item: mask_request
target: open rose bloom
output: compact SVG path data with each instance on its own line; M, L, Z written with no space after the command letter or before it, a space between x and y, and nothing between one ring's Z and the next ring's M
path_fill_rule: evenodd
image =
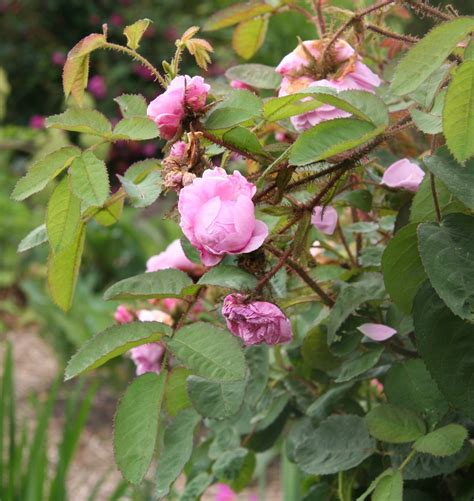
M358 90L373 92L381 83L381 79L364 64L351 46L345 40L338 40L330 47L329 60L331 64L329 70L323 69L322 58L324 47L323 42L319 40L303 41L304 48L300 45L292 52L283 58L275 70L283 76L278 96L284 96L300 92L309 87L328 87L337 91L352 90ZM313 110L291 118L292 123L296 130L303 131L323 121L350 116L348 112L338 109L331 105L325 104ZM303 100L312 99L308 97Z
M255 219L255 209L252 199L257 187L250 183L237 171L229 176L223 168L216 168L205 171L202 178L196 178L193 183L180 190L178 208L181 218L180 225L184 233L191 243L200 253L203 264L207 266L213 266L219 263L226 254L238 254L251 252L259 248L263 243L268 234L267 224Z
M146 266L147 272L152 272L160 270L173 268L176 269L193 274L201 274L202 272L201 267L188 259L183 250L179 238L168 245L168 246L164 251L148 259Z

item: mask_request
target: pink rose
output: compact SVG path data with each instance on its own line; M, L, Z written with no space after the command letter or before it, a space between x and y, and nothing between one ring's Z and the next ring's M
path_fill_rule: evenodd
M314 61L318 62L323 52L323 43L319 40L303 42L305 49L300 45L292 52L284 57L276 69L283 77L278 96L284 96L299 92L308 87L330 87L338 91L347 90L362 90L371 92L382 83L380 78L361 62L361 58L354 53L354 49L344 40L337 40L332 47L333 55L334 73L329 74L322 78L320 74L314 72ZM325 120L350 116L351 114L327 104L325 104L314 110L291 118L294 127L300 131L307 129ZM312 55L313 60L308 56L307 51ZM304 98L308 100L312 98Z
M253 87L239 80L231 80L230 83L230 87L235 88L233 89L238 89L253 90Z
M173 144L173 145L170 150L169 157L181 158L185 157L187 149L187 144L183 141L178 141Z
M416 192L424 177L425 173L418 165L405 158L397 161L389 166L384 173L382 178L381 183L391 188L402 188L411 191Z
M318 206L313 209L311 220L312 224L321 232L325 234L332 235L334 232L337 225L338 219L338 215L336 210L332 207L328 206L324 207Z
M147 110L148 117L154 121L158 127L162 138L168 140L172 139L177 133L185 116L187 111L194 112L201 112L205 106L206 101L210 86L204 82L204 78L197 76L192 78L186 75L177 77L172 80L167 89L150 103Z
M238 254L251 252L259 248L263 243L268 234L268 229L265 223L255 219L255 209L252 199L257 187L250 183L236 170L231 176L226 173L224 169L216 167L205 171L202 178L197 178L189 185L184 187L179 194L178 208L181 218L180 225L184 233L191 243L200 253L203 264L207 266L213 266L220 262L225 254Z
M170 244L163 252L148 259L146 266L147 271L151 272L171 268L179 269L179 270L196 274L200 273L200 267L187 258L183 250L179 238Z
M232 489L227 485L222 483L216 485L217 489L217 492L215 497L215 501L234 501L237 499L236 495Z
M66 56L64 52L58 51L54 51L51 56L51 62L55 65L59 66L63 66L66 61Z
M290 322L283 312L274 304L263 301L246 302L246 297L240 294L232 294L225 297L222 310L222 313L226 320L227 326L233 335L241 338L246 345L260 344L265 343L271 345L289 342L292 338L292 330Z
M30 128L39 129L44 128L45 120L44 116L38 115L34 115L30 118L29 123Z
M114 318L118 323L122 324L131 322L135 319L134 318L133 314L127 309L125 305L119 305L116 310L114 314Z
M366 323L361 325L357 328L360 332L374 341L384 341L388 339L398 332L394 329L384 324L370 323Z
M107 93L107 89L105 81L103 77L99 75L94 75L96 76L91 77L88 84L88 89L91 94L98 99L103 99Z

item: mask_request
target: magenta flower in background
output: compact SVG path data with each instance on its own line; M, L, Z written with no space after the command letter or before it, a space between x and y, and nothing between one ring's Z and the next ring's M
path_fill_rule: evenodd
M29 127L36 129L39 129L44 128L45 122L45 118L41 115L34 115L30 118L29 123Z
M203 274L200 266L194 263L187 258L183 250L179 238L170 244L168 246L163 252L148 259L146 266L147 271L151 272L171 268L177 269L194 274Z
M107 87L105 81L103 77L99 75L95 75L89 79L88 86L89 91L94 97L98 99L102 99L106 96L107 92Z
M54 64L58 66L63 66L66 61L66 54L60 51L54 51L51 56L51 62Z
M232 80L231 79L230 84L231 87L236 89L253 90L252 86L249 85L239 80Z
M321 232L325 234L332 235L336 228L338 220L338 215L336 209L330 206L322 207L324 206L316 206L312 213L311 221L314 226Z
M204 82L204 80L201 76L191 77L187 75L174 78L166 90L152 101L148 106L147 113L148 117L154 121L158 127L160 134L163 139L170 140L176 135L187 112L201 112L205 105L210 86Z
M383 324L371 323L366 323L361 325L357 328L360 332L374 341L384 341L388 339L397 333L397 331L391 327Z
M119 305L116 310L114 314L114 317L117 322L121 324L132 322L134 318L133 314L129 311L125 305Z
M124 20L122 16L121 15L117 13L113 13L110 17L109 19L109 23L113 26L121 27L124 23Z
M180 225L184 233L194 247L200 252L201 260L205 266L213 266L219 263L226 254L238 254L251 252L259 248L263 243L268 234L268 229L265 223L255 219L255 209L252 199L257 187L250 183L236 170L231 176L226 173L224 169L216 167L205 171L202 178L197 178L189 185L184 187L179 194L178 208L181 218Z
M304 41L304 48L300 45L293 51L282 59L276 69L283 77L279 92L279 97L299 92L308 87L328 87L338 91L347 90L361 90L374 93L375 88L381 84L381 79L364 64L359 56L355 54L354 50L346 41L339 39L332 46L333 55L334 73L321 78L321 75L315 74L313 69L314 61L318 62L321 57L324 46L320 40ZM291 118L292 125L299 131L305 130L325 120L350 116L350 114L331 105L325 104L316 109ZM313 61L308 55L308 51L312 55ZM306 97L303 101L311 99Z
M234 501L237 499L236 495L232 489L227 485L222 483L216 485L217 489L217 492L215 497L215 501Z
M415 192L417 191L426 173L416 164L405 158L400 160L399 160L389 166L384 173L382 178L381 183L391 188L400 188Z
M239 294L232 294L225 297L223 304L222 313L226 320L227 326L233 335L241 338L246 345L262 344L263 343L270 345L289 342L292 338L292 328L289 320L279 307L272 303L261 301L255 301L247 302L246 296Z
M147 157L153 157L156 155L158 148L156 144L152 143L147 143L142 146L142 154Z
M136 75L145 80L149 81L153 81L155 78L152 72L146 67L138 63L137 63L133 65L132 70Z
M136 366L136 375L139 376L145 373L150 372L160 373L162 360L165 350L164 346L159 343L148 343L132 348L130 351L130 356Z

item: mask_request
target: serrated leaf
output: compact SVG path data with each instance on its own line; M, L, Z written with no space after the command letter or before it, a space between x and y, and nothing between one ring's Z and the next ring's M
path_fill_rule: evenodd
M418 248L417 229L419 224L409 224L398 231L390 241L385 250L382 257L382 266L384 281L387 291L394 302L403 312L409 314L411 311L413 300L419 287L426 280L426 274L419 253Z
M74 193L81 201L83 210L91 206L100 207L105 203L109 194L109 181L107 169L104 161L99 159L90 151L86 151L78 158L76 158L69 169L71 188Z
M162 180L160 172L156 171L152 171L141 181L136 183L123 176L117 175L131 202L134 207L139 208L147 207L156 201L162 190Z
M327 372L335 369L340 366L342 360L330 352L328 345L326 332L318 326L309 331L304 338L301 350L302 357L306 365L311 368Z
M233 33L232 46L236 53L244 59L249 59L253 57L262 45L265 39L268 27L268 17L264 17L260 16L240 23L235 29Z
M119 219L122 213L124 204L124 198L120 198L111 204L103 208L94 216L94 220L101 225L106 227L115 224Z
M124 118L118 122L113 131L111 139L115 141L120 140L131 140L140 141L152 139L158 137L158 129L155 123L147 117L134 116L130 118Z
M122 114L123 118L144 117L147 115L147 103L145 99L142 95L138 94L123 94L113 100L118 104Z
M380 478L375 488L374 492L372 496L372 501L403 501L403 482L402 471L396 470L391 473Z
M104 364L109 360L122 354L137 346L148 343L160 341L163 337L170 334L171 330L167 325L157 322L133 322L125 324L112 326L89 339L69 361L65 371L65 379L67 380L85 372L92 370Z
M162 451L158 459L156 483L156 494L159 499L168 495L171 486L181 473L191 456L193 449L193 440L196 427L202 418L192 409L185 409L180 412L166 429L164 435L164 441Z
M429 372L448 401L472 418L474 417L474 387L468 376L474 372L474 325L454 315L427 281L420 289L415 299L413 315L417 347Z
M17 252L23 252L47 242L48 238L47 239L46 225L42 224L34 229L25 236L21 241L18 246Z
M442 120L441 115L436 115L432 113L424 112L417 109L412 109L410 112L412 118L415 124L420 130L426 134L437 134L442 132Z
M351 118L341 118L323 122L302 133L295 142L291 149L289 160L291 165L303 165L308 164L322 160L351 149L361 145L379 134L381 130L374 127L371 123Z
M48 203L46 218L46 227L48 240L54 254L70 246L76 240L81 222L81 212L80 201L71 190L69 183L69 179L65 176L56 187Z
M474 160L468 161L465 166L460 165L453 157L445 146L435 151L433 155L424 157L423 161L427 168L438 178L442 181L448 190L464 204L469 208L474 209Z
M329 416L334 410L337 405L347 394L354 384L353 382L347 382L345 383L339 384L325 390L324 394L317 398L316 401L311 404L306 411L306 414L316 421L321 421Z
M210 31L217 30L223 28L248 20L260 15L271 12L274 8L263 1L258 1L253 0L243 3L238 3L221 10L210 16L210 17L204 25L204 31Z
M78 132L95 135L107 138L109 137L112 129L110 122L103 114L95 110L90 109L68 108L66 111L60 114L47 117L46 122L46 126L50 128L55 128L69 131Z
M249 130L243 127L236 127L226 132L223 136L223 140L227 143L236 147L242 150L256 155L260 155L267 156L267 155L256 134Z
M144 273L122 280L114 284L105 291L104 296L104 300L121 300L144 299L181 297L184 295L191 293L195 290L193 282L187 274L177 269L166 269L157 271Z
M166 371L157 375L153 373L146 373L134 379L127 389L118 405L115 417L114 436L114 450L116 463L125 478L133 484L139 484L145 476L153 457L158 431L160 413L166 378Z
M199 500L201 496L213 481L213 477L205 472L201 472L190 480L187 484L181 497L179 501L194 501Z
M443 113L443 130L446 140L447 145L454 156L460 163L464 163L468 159L474 156L474 142L472 138L474 137L474 61L466 61L458 67L448 87Z
M317 100L311 96L301 93L268 99L264 103L263 110L264 116L267 121L279 121L290 117L308 112L320 107L322 104ZM301 100L305 98L305 95L307 100Z
M281 76L276 72L274 67L261 64L243 64L241 65L233 66L226 71L225 76L230 80L237 80L257 89L277 89L281 82Z
M361 354L359 353L354 357L344 361L340 368L339 374L335 382L337 383L349 381L367 371L376 365L381 355L384 350L384 346L376 346L368 351Z
M248 456L249 452L247 449L240 447L235 449L224 451L216 460L213 465L212 470L213 473L220 482L230 483L238 478Z
M143 36L149 25L152 21L146 18L137 21L132 24L125 27L123 32L127 39L127 46L134 50L138 49L141 39Z
M397 66L391 86L391 91L397 95L402 95L407 94L415 90L440 67L455 48L459 42L465 38L470 32L474 31L474 19L467 17L460 17L442 24L436 27L432 30L421 40L416 45L412 47Z
M48 260L48 285L50 293L54 301L62 310L66 311L71 307L78 275L84 246L85 234L85 227L82 223L77 230L75 240L68 246L55 253L50 252Z
M375 441L370 437L363 419L353 415L345 415L343 416L333 416L322 422L318 428L297 445L295 453L296 461L300 468L307 473L318 475L332 474L348 470L358 465L373 453L375 446Z
M53 179L69 166L75 158L81 154L81 150L77 147L67 146L48 154L40 160L31 165L26 174L17 183L12 193L12 198L20 201L25 199L31 195L40 191Z
M212 285L220 287L238 290L246 289L250 290L254 289L257 283L257 279L252 275L238 267L227 265L220 265L213 268L202 276L199 280L197 284L206 285Z
M384 404L376 406L367 414L365 418L370 434L378 440L389 443L402 443L414 441L425 434L426 427L422 419L414 412L404 408L390 404Z
M139 183L145 179L151 172L158 171L161 167L160 160L153 158L146 159L136 162L129 166L125 173L124 177L134 183Z
M433 287L449 308L457 315L466 320L474 321L474 262L472 258L474 254L474 218L463 214L450 214L442 220L440 225L433 223L421 224L418 229L420 255L428 277Z
M431 432L417 440L413 445L413 449L418 452L431 454L431 455L439 457L449 456L458 452L462 447L468 435L466 428L458 424L452 423Z
M245 375L245 360L238 340L228 332L211 324L198 322L182 328L176 332L172 339L168 340L167 345L174 355L187 367L200 376L211 380L232 381L242 380Z
M192 405L187 392L186 381L187 377L191 375L191 371L183 367L175 367L168 375L165 392L165 405L167 413L171 416L175 416L184 409Z
M242 404L244 397L246 384L245 380L237 381L211 381L198 376L189 376L187 380L187 385L189 397L194 407L202 416L217 419L223 419L235 415L239 410Z

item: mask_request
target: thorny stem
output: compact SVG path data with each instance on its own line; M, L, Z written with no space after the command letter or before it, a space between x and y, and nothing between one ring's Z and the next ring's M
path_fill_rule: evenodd
M422 12L431 17L435 19L440 19L446 21L453 19L453 16L445 13L436 8L421 0L404 0L404 3L412 7L416 11Z
M436 187L436 183L435 176L430 171L430 183L433 200L435 209L436 217L437 222L440 223L442 218L439 201L438 198Z
M278 261L274 267L259 281L255 288L256 292L260 292L263 288L271 279L285 264L286 260L292 251L292 247L290 245L287 250L281 255Z
M163 76L160 73L149 61L134 50L130 49L129 48L115 43L107 42L102 47L122 52L129 55L145 67L150 70L150 71L163 88L167 88L167 83Z
M365 27L369 30L379 34L386 37L395 39L403 42L410 43L415 43L419 41L418 37L407 35L403 35L389 30L376 25L370 24L366 24Z
M196 293L188 300L186 307L184 311L180 317L173 330L175 332L180 329L183 325L188 315L198 300L200 296L205 289L205 287L200 287Z
M343 245L350 260L353 266L357 268L358 264L356 260L351 251L346 239L339 221L337 223L337 231L340 237L342 245Z
M325 37L326 31L326 26L322 10L322 0L313 0L313 7L316 14L317 20L317 28L321 39Z

